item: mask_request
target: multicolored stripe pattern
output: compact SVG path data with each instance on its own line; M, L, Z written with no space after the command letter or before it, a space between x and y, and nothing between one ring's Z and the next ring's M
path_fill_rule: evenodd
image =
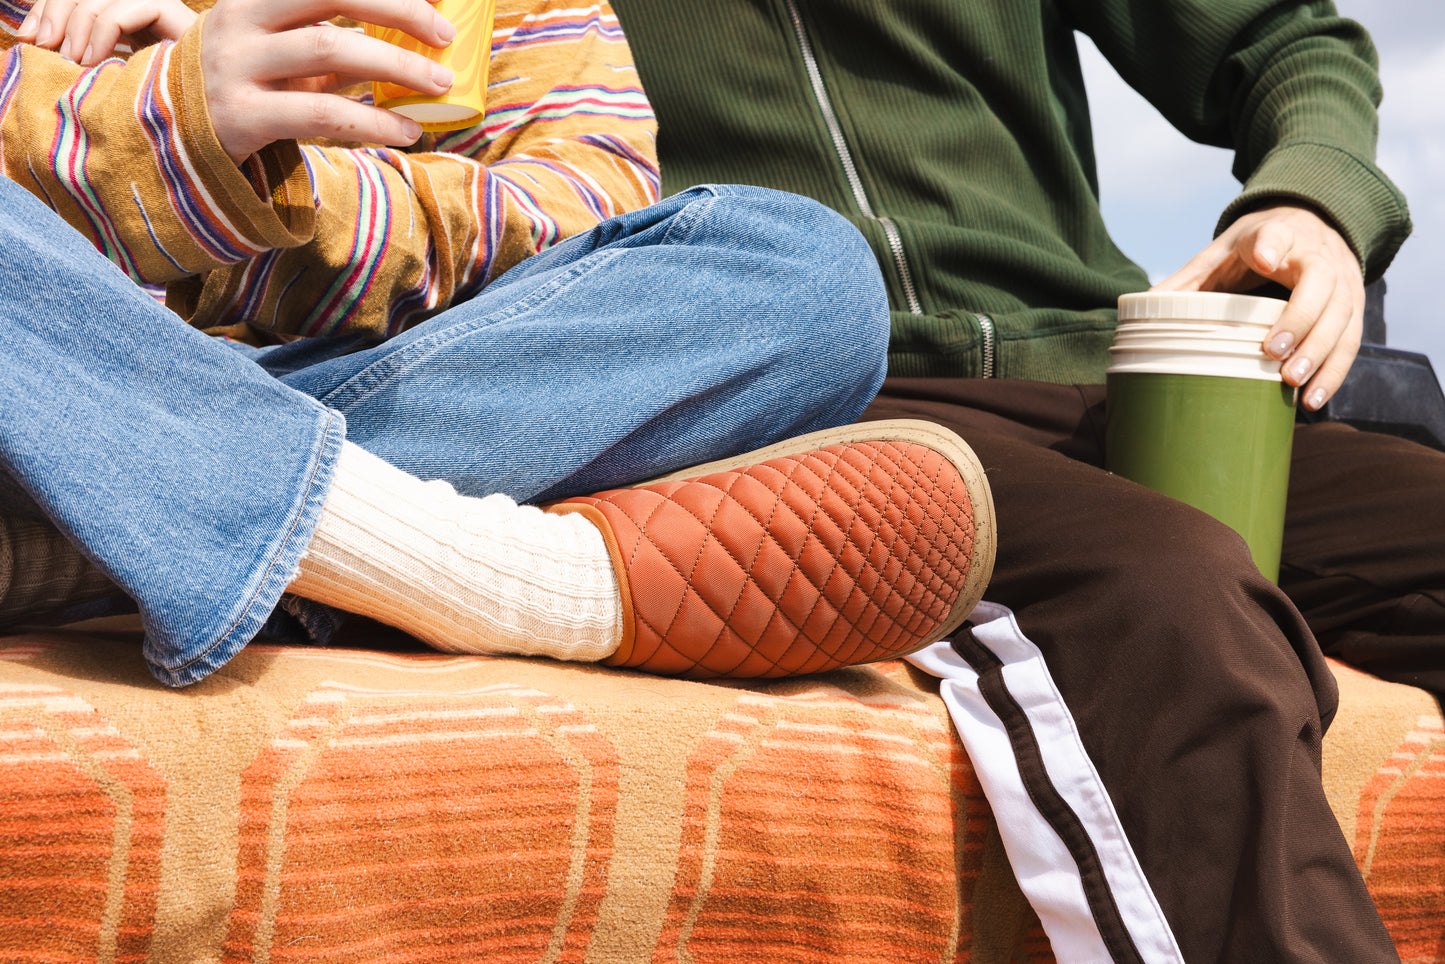
M348 172L354 179L353 195L357 203L355 229L350 235L351 246L345 260L346 270L331 277L327 287L299 323L297 333L313 336L335 333L354 313L356 307L366 296L381 266L390 240L392 223L389 214L393 202L386 181L377 168L368 164L357 164Z
M106 71L119 68L118 62L107 62L84 71L55 107L57 121L48 154L49 170L58 185L73 201L86 223L85 232L94 239L99 250L134 279L141 280L136 261L101 196L103 188L92 175L91 158L91 128L80 121L87 97L92 95Z
M622 43L624 38L618 18L609 10L598 6L588 7L561 6L550 9L540 9L530 14L514 25L500 25L494 36L494 46L533 46L545 44L569 44L595 36L609 43Z
M32 190L140 285L152 288L221 266L242 263L266 251L302 242L294 229L309 231L313 212L292 205L291 196L301 188L300 178L279 193L284 219L272 199L264 199L209 136L193 137L196 119L205 117L205 107L196 101L198 52L192 44L163 43L146 49L127 60L112 58L85 70L51 53L21 44L5 51L0 86L0 153L6 175Z
M318 238L330 238L327 264L344 267L323 291L310 279L288 297L310 305L303 319L274 305L258 313L241 313L234 298L226 302L226 316L309 336L360 331L391 335L470 295L518 261L604 219L656 200L659 193L651 108L643 96L614 15L604 6L581 8L544 4L523 7L500 3L493 39L492 99L482 125L439 137L430 151L306 149L324 156L324 161L308 161L321 197L351 196L360 200L353 208L319 207ZM606 84L563 82L605 77ZM293 264L306 252L299 251L282 259Z
M6 54L0 67L0 176L11 177L7 153L4 149L5 122L18 87L21 75L21 58L17 55Z
M394 334L467 297L520 260L609 217L654 202L659 194L653 119L615 15L603 2L579 6L548 0L501 0L492 42L491 101L482 124L405 150L308 145L297 164L295 145L269 147L241 172L222 151L193 92L203 89L197 32L85 71L45 51L17 46L7 53L0 82L0 156L6 171L37 171L21 179L138 282L154 285L200 276L205 284L190 320L200 328L244 322L286 335Z
M151 148L148 156L156 164L169 206L180 228L186 231L193 246L201 251L211 264L231 264L252 257L264 250L261 245L245 237L216 201L182 132L174 104L175 88L181 81L175 44L166 43L157 46L149 55L150 66L145 72L136 103L136 112L143 133Z
M683 681L533 659L251 645L215 676L184 692L158 686L145 670L139 635L74 633L0 638L0 960L304 962L450 961L809 962L1032 964L1095 959L1055 927L1051 944L1025 894L1036 897L1040 880L1009 836L1021 832L1016 812L1001 827L984 796L989 777L958 736L936 679L903 662L749 685ZM1325 786L1403 958L1415 964L1445 964L1445 849L1442 845L1445 719L1428 694L1336 667L1343 703L1325 745ZM1145 960L1156 953L1126 901L1119 910ZM1086 825L1095 818L1065 790ZM1065 859L1044 869L1067 876Z
M11 34L17 31L24 18L28 13L32 5L28 0L0 0L0 28Z

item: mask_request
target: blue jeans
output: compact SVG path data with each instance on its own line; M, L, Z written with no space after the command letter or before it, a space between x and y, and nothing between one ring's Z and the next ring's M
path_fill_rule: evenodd
M47 517L134 601L143 619L146 659L156 677L173 686L196 682L226 662L261 630L291 580L317 521L344 437L421 478L444 478L465 494L506 493L520 501L544 500L616 486L853 420L876 394L886 366L887 306L877 262L852 227L824 207L791 195L745 187L701 187L602 224L525 261L470 299L383 343L329 337L258 350L206 336L155 302L26 190L0 180L0 512Z

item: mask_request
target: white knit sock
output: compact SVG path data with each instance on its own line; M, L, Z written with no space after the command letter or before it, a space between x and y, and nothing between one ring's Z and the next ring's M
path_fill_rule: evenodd
M622 623L617 577L599 529L579 515L554 515L499 495L477 498L462 496L443 480L424 482L347 441L344 445L320 520L290 588L290 592L395 626L439 649L455 652L543 655L559 659L595 661L612 654L620 644Z
M119 593L117 587L67 540L52 524L24 519L0 517L0 620L11 623L25 616L35 616Z

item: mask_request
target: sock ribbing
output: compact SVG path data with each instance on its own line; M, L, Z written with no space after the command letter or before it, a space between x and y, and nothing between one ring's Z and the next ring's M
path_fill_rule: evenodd
M442 480L423 482L349 442L344 444L323 513L289 591L398 627L437 648L450 652L507 653L593 661L612 655L621 639L621 617L617 578L601 533L582 516L550 514L497 494L477 499L460 495Z

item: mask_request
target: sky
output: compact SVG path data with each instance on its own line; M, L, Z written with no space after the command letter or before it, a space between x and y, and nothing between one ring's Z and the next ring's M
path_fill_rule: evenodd
M1365 24L1379 48L1384 97L1380 110L1379 165L1408 198L1415 230L1386 274L1385 316L1390 346L1428 354L1438 377L1445 378L1445 303L1434 284L1445 271L1445 3L1440 0L1335 0L1340 12ZM1084 36L1079 47L1092 107L1103 212L1118 245L1157 280L1168 276L1207 244L1220 211L1240 188L1230 172L1231 153L1189 142L1121 81Z

